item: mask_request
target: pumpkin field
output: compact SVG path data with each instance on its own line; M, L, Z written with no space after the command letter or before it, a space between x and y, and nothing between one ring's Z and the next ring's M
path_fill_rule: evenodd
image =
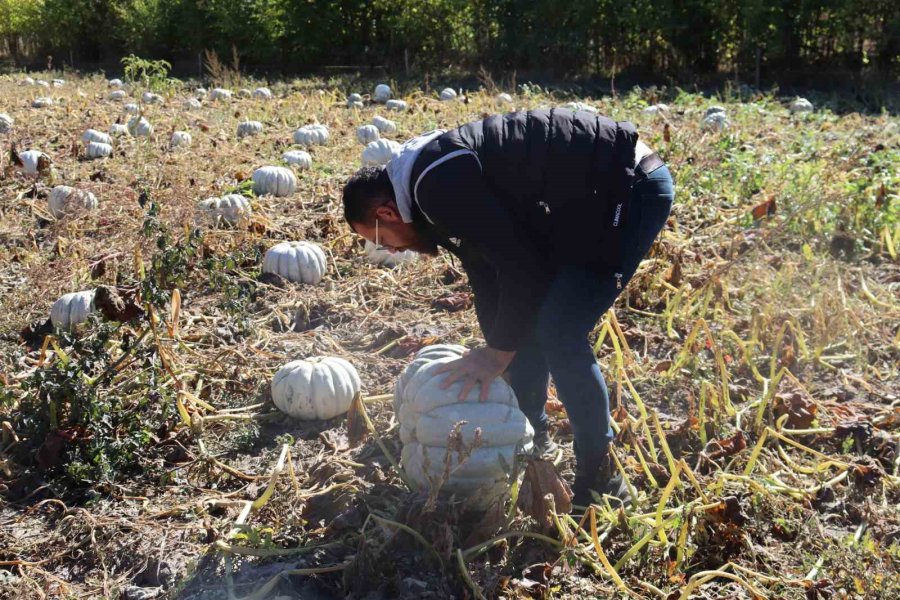
M58 72L0 75L0 597L228 600L362 598L755 598L900 598L900 121L895 110L871 111L838 93L803 97L736 87L714 93L639 86L612 94L573 86L550 89L522 82L392 81L340 76L264 82L221 70L208 81L180 81L133 63L122 79ZM553 460L534 460L518 450L481 463L479 448L493 447L485 407L470 403L439 448L426 486L403 452L400 380L409 383L414 358L482 344L464 270L449 256L389 255L365 244L342 220L341 187L359 166L383 164L403 141L427 130L451 128L491 113L553 106L593 111L637 124L642 140L665 159L676 179L676 200L666 228L628 286L590 337L610 388L615 429L614 458L637 503L625 511L602 503L573 514L565 487L573 468L570 421L552 389L546 406L560 450ZM475 502L476 492L449 494L457 469L466 469L478 492L491 488L494 502Z

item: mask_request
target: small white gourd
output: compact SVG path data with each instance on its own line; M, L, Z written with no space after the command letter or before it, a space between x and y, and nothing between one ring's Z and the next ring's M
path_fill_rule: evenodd
M373 119L372 124L378 129L380 133L384 134L389 133L393 133L397 131L397 126L395 122L380 116L375 116Z
M296 167L299 170L304 170L312 168L312 160L311 156L308 152L300 150L291 150L286 152L282 156L282 160L290 166Z
M194 95L198 98L203 98L207 96L208 94L207 90L203 87L199 87L194 90Z
M118 123L113 123L110 127L110 135L116 137L129 135L128 127L124 124Z
M701 129L707 131L716 131L724 129L729 126L729 120L725 112L710 112L708 111L706 116L703 119L701 123Z
M29 76L25 76L22 82L23 85L34 86L35 84L35 80Z
M232 99L232 91L222 88L214 88L210 93L210 99L214 101L224 101Z
M65 294L55 301L51 308L51 321L54 328L62 330L69 330L88 319L91 313L95 312L94 300L95 290L76 292Z
M110 92L107 98L112 101L123 101L127 97L127 93L123 90L117 89Z
M588 112L594 114L598 114L598 109L595 107L585 103L581 102L571 102L565 105L565 107L573 112Z
M652 116L664 113L668 113L669 109L668 105L661 103L657 104L646 107L641 111L643 115Z
M121 88L123 85L122 79L114 78L108 81L108 86L112 88Z
M350 108L363 108L364 106L363 99L361 95L357 93L351 93L347 99L347 106Z
M396 99L392 99L387 101L385 105L387 109L399 112L406 111L408 108L408 104L403 100Z
M5 113L0 113L0 134L5 134L9 133L12 129L14 121L12 117Z
M170 141L170 148L189 147L192 145L192 137L190 133L185 131L174 131L171 136Z
M36 85L40 87L46 88L50 88L50 84L46 81L40 79L36 81Z
M236 224L242 219L249 216L252 212L251 204L247 198L239 194L228 194L221 197L215 197L204 200L198 204L198 208L205 212L217 222L223 222L230 225Z
M61 79L53 79L51 82L53 87L61 87L65 85L65 80Z
M273 402L279 410L293 417L306 420L330 419L347 412L354 397L361 389L361 382L358 372L347 360L336 357L315 357L304 360L297 360L286 364L279 369L274 376L271 385Z
M252 97L252 93L250 89L242 88L238 90L237 94L239 98L244 98L242 99L250 98Z
M282 242L269 249L265 254L262 269L263 273L272 273L292 282L315 285L321 281L326 271L326 255L320 246L310 242L301 241L297 242Z
M38 150L29 150L18 153L19 158L23 164L23 170L25 174L30 176L39 175L41 171L41 167L42 163L50 165L52 161L48 155Z
M237 131L237 137L240 138L257 135L263 131L263 124L258 121L243 121L238 124Z
M412 481L427 490L440 481L448 460L452 474L440 490L465 499L469 506L483 508L504 498L509 490L510 470L515 463L516 453L530 451L534 431L519 407L515 395L509 385L499 378L491 382L486 401L481 401L479 385L463 401L458 399L463 383L459 381L444 389L440 387L448 373L437 374L438 369L456 358L448 357L434 360L418 368L405 384L398 417L402 444L401 465ZM465 461L461 461L458 453L449 447L451 432L459 425L463 444L471 448L477 438L480 444L473 449Z
M497 104L501 106L508 105L513 105L513 99L511 95L507 93L501 93L496 96L495 100Z
M199 99L193 98L189 98L183 102L182 107L185 110L197 110L202 108L202 104Z
M253 90L252 97L255 99L264 100L268 100L273 97L272 93L269 88L265 87L260 87Z
M124 110L126 113L135 115L140 114L141 110L139 105L135 103L128 103L124 105Z
M813 104L809 100L799 97L790 103L789 109L791 113L812 112L814 109Z
M395 141L382 138L366 145L361 156L361 162L363 166L381 166L387 164L393 157L399 153L401 145Z
M127 126L130 134L135 137L148 137L152 135L153 129L152 125L143 116L138 115L129 119Z
M312 124L303 126L296 130L293 135L293 139L294 143L305 146L324 145L328 143L329 139L329 133L326 126L319 124Z
M390 268L394 268L400 265L417 261L418 256L416 252L411 251L393 252L378 248L375 244L367 240L364 248L367 259L372 263Z
M39 97L32 101L32 108L44 108L52 106L54 103L52 98L46 97Z
M357 140L364 145L379 139L380 135L379 129L374 125L364 125L357 128L356 133Z
M454 101L457 97L457 93L454 89L450 88L444 88L440 93L440 101Z
M264 166L255 170L252 176L253 186L254 193L259 196L266 195L272 195L278 197L283 197L292 195L296 189L297 183L296 177L293 171L289 168L276 166Z
M375 89L374 94L374 101L380 103L384 103L391 99L392 95L392 91L390 87L386 84L378 84Z
M88 129L82 134L81 139L82 143L86 145L92 142L98 142L106 144L112 144L111 137L107 134L93 129Z
M142 102L149 104L160 104L163 102L163 98L161 95L151 92L147 91L142 94Z
M50 193L48 200L48 207L52 216L57 219L61 219L67 215L86 210L93 210L97 208L99 204L93 193L85 190L81 190L68 186L60 185L53 188Z
M111 144L107 143L93 141L88 143L86 150L86 157L91 160L96 159L106 158L112 155L113 151L113 148Z

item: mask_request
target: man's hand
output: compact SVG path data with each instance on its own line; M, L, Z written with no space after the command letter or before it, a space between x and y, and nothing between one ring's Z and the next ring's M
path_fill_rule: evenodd
M441 384L441 388L446 389L459 380L464 382L459 398L462 402L476 385L480 385L481 389L480 400L486 402L490 386L494 379L503 374L515 356L515 351L502 351L490 348L478 348L468 352L459 359L449 362L437 370L436 374L449 373Z

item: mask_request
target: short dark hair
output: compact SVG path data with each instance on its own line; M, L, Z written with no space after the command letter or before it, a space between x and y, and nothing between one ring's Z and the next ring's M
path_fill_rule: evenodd
M359 223L367 224L373 220L373 210L383 204L385 200L395 200L395 195L385 167L363 167L352 176L344 186L342 194L344 210L344 217L348 224Z

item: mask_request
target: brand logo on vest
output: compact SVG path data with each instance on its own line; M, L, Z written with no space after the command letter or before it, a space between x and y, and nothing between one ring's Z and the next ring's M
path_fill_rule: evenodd
M613 227L617 227L619 223L623 204L619 203L616 207L616 209L613 222Z

